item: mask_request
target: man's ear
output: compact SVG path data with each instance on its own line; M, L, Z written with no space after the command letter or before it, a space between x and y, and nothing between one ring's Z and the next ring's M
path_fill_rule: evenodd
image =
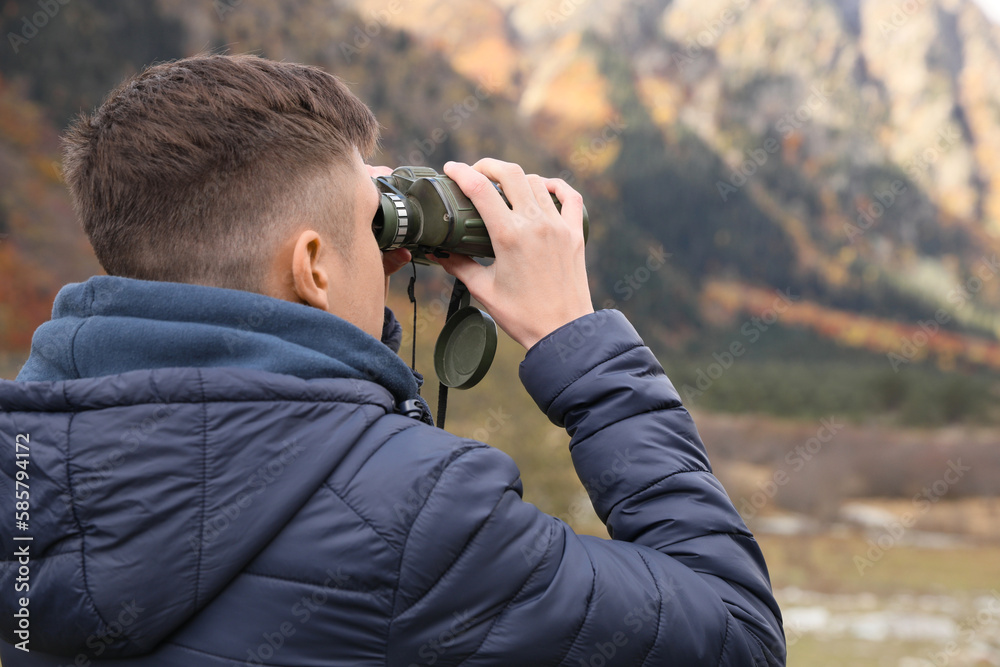
M309 305L329 312L329 277L326 271L320 264L322 253L326 251L319 234L312 230L308 230L301 233L295 241L292 254L292 288L299 300Z

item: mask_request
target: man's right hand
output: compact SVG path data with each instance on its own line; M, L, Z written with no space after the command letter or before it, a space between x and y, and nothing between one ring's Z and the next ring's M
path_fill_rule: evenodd
M527 350L554 330L584 315L594 312L585 267L581 195L561 179L546 179L536 175L525 175L519 165L487 158L473 165L451 162L444 165L444 173L455 181L480 212L489 232L496 259L490 266L482 266L470 257L452 253L450 257L435 260L448 272L464 282L473 296L481 302L500 327ZM492 183L499 183L512 208L508 208ZM554 204L550 194L555 194L562 206L561 213Z

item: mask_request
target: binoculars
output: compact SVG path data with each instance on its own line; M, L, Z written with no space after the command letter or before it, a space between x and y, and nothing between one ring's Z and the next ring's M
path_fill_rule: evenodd
M495 258L487 227L475 206L452 179L427 167L405 166L394 170L391 175L373 178L381 195L381 201L372 223L372 230L382 251L409 248L415 263L430 264L426 257L440 251L454 252L472 257ZM434 353L435 369L445 392L447 388L467 389L477 384L487 373L494 357L498 341L497 326L488 314L472 306L465 286L457 281L444 328L438 338ZM589 218L585 207L583 213L583 227L585 242L589 234ZM438 422L443 427L445 413L441 409ZM494 184L509 207L509 203L498 185ZM554 205L561 210L561 204L553 194ZM447 402L439 399L439 406Z
M381 194L380 206L373 220L372 228L381 250L389 250L404 247L412 251L415 261L429 263L422 257L437 250L462 254L473 257L495 257L487 228L474 205L453 180L427 167L405 166L395 169L391 175L373 178ZM583 226L585 240L589 235L589 223L587 211L584 207ZM553 202L561 210L561 204L553 194Z

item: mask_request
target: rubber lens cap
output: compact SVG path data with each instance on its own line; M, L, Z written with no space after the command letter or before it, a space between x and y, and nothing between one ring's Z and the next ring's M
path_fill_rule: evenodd
M467 389L479 383L492 365L498 342L498 333L496 324L488 314L473 306L467 306L457 311L446 323L437 340L434 356L435 369L441 383L450 388Z

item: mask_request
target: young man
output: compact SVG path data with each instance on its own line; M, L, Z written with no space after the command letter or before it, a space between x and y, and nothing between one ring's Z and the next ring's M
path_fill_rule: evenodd
M397 355L399 326L384 307L387 275L409 259L406 250L381 255L370 228L379 197L363 158L375 147L378 126L370 111L334 77L314 68L244 56L210 56L156 65L119 87L92 116L81 118L67 135L65 172L74 203L107 275L63 288L17 382L0 383L2 538L0 653L4 667L71 665L568 665L780 665L786 657L781 622L761 552L714 476L691 418L652 354L620 312L593 312L585 270L580 196L562 181L525 175L519 166L494 160L444 166L485 216L498 258L489 268L455 255L441 261L527 351L520 378L543 412L572 435L571 457L613 539L577 536L567 525L522 501L518 470L507 455L482 443L459 438L433 426L411 371ZM513 207L506 207L490 181L500 182ZM400 413L415 403L423 408L418 419Z

